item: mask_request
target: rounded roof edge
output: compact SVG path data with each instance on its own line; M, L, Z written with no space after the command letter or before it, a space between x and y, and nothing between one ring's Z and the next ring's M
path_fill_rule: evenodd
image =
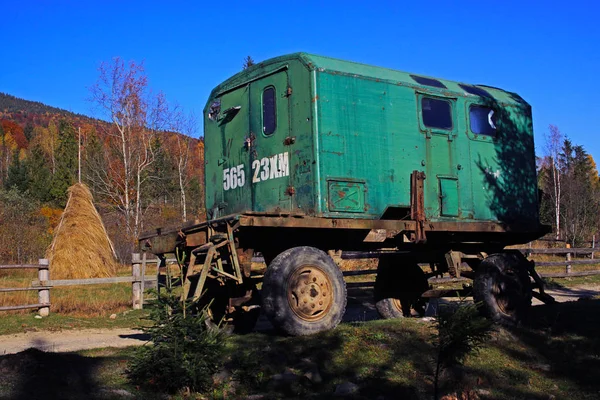
M455 81L382 67L301 52L296 52L268 59L239 72L221 83L211 91L210 99L214 98L217 94L225 92L258 78L263 75L271 73L284 66L287 61L296 60L301 62L309 69L321 72L364 77L364 78L385 81L396 84L400 84L416 88L423 88L436 90L442 93L446 92L468 98L479 97L464 90L460 85L472 86L485 90L496 101L507 104L524 106L530 106L522 97L513 92L491 86ZM421 84L415 81L413 76L435 80L445 85L443 89Z

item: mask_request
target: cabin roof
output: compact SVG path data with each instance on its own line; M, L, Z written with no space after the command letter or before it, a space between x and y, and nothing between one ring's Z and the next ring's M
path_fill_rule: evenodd
M498 88L485 85L454 81L365 64L305 53L292 53L263 61L238 73L217 86L211 93L211 99L221 94L240 86L285 67L286 63L293 60L298 60L311 70L324 73L353 76L359 78L381 81L393 84L427 90L432 93L439 93L447 96L482 97L495 102L512 105L528 106L527 102L522 98L518 94Z

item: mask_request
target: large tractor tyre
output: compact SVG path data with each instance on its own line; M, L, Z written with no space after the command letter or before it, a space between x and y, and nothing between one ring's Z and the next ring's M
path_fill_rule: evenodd
M492 254L481 262L476 272L473 291L474 301L479 304L480 312L495 322L505 326L516 326L525 319L531 306L532 294L532 287L526 264L527 260L522 255L511 252Z
M379 262L378 271L375 284L375 302L376 308L381 317L385 319L391 319L415 316L423 316L425 312L426 301L420 295L429 289L429 287L425 273L422 270L414 261L408 261L403 265L394 265L402 262L397 258L381 258Z
M295 336L312 334L334 328L341 322L346 306L346 286L341 271L331 258L324 251L311 247L294 247L279 254L268 267L264 276L262 289L263 307L264 312L274 326L287 334Z

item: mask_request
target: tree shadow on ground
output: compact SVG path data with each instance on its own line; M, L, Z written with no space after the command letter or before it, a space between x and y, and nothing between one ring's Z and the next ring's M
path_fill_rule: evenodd
M7 393L3 393L1 398L18 400L45 399L94 399L98 398L99 385L96 379L96 372L103 359L86 357L70 353L48 353L32 348L19 353L0 357L0 372L4 381L11 384Z
M600 300L583 299L579 301L536 306L532 308L530 319L524 327L504 332L511 337L498 343L499 350L526 366L529 370L536 371L554 382L567 381L583 393L598 393L600 378L600 342L598 338L600 323ZM519 397L513 392L518 383L527 386L529 375L525 373L511 379L516 384L512 387L496 388L509 397L519 398L548 399L547 395L542 396L534 393L519 393ZM488 381L493 382L498 380L488 371L474 371L474 373L486 375ZM512 346L505 343L520 342L525 346ZM496 374L505 374L507 371L497 371Z

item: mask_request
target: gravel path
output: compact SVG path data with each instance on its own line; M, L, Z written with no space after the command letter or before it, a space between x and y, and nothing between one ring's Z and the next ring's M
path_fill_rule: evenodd
M89 329L55 332L43 331L4 335L0 336L0 355L17 353L31 347L50 352L66 352L105 347L124 347L136 345L143 345L147 343L148 337L137 330L129 329ZM344 322L355 321L366 321L379 318L372 302L372 290L350 290L348 296L348 304L347 311L344 317ZM559 302L575 301L581 298L589 298L600 296L600 285L587 285L583 286L546 290L551 295ZM273 328L265 318L261 316L256 327L260 331L267 331ZM533 305L541 305L540 301L534 299ZM447 300L440 298L439 303Z
M109 347L124 347L136 345L144 345L147 341L147 337L137 330L129 329L87 329L85 330L77 330L56 332L44 331L13 334L0 336L0 355L17 353L29 348L34 348L49 352L68 352L94 348Z

